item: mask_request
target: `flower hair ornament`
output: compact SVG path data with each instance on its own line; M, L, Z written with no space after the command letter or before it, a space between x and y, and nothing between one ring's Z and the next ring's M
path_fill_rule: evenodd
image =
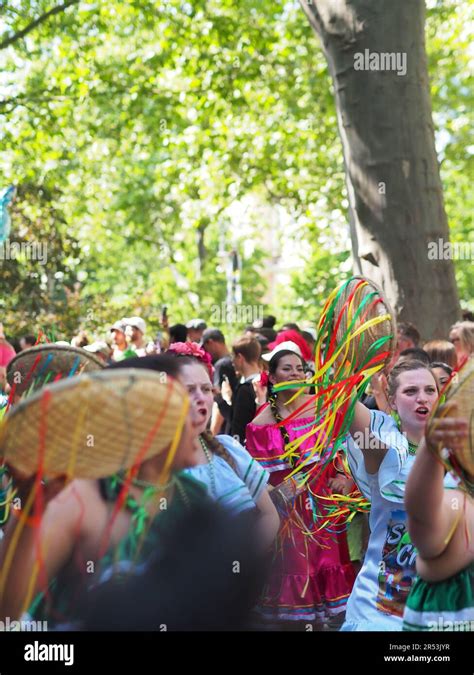
M203 349L195 342L175 342L170 345L167 351L172 352L179 356L190 356L195 358L202 362L206 367L212 381L213 377L214 369L212 365L212 360L210 354Z
M269 376L267 371L262 371L260 374L259 383L261 386L268 387L269 385Z

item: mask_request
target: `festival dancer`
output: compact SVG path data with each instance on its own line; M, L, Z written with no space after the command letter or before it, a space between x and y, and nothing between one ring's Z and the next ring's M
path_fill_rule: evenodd
M82 349L69 346L64 346L53 343L48 343L35 346L20 352L9 362L6 374L9 392L7 397L2 397L0 392L0 420L9 409L19 403L21 399L37 391L47 384L78 375L84 372L91 372L102 368L104 364L93 355ZM0 528L4 526L10 512L7 497L9 484L7 467L1 461L0 466Z
M281 628L305 629L309 623L312 629L321 630L327 623L335 627L342 619L354 579L354 570L350 562L345 535L318 533L318 521L314 522L313 508L321 513L325 510L314 498L307 488L296 497L290 514L283 518L271 577L257 611L260 618ZM287 403L297 390L290 389L277 393L272 391L272 386L282 382L305 380L305 363L298 346L290 341L281 344L263 358L269 359L269 390L268 403L247 427L246 448L270 473L270 483L277 486L296 468L309 458L315 437L309 437L302 442L295 457L284 457L287 444L308 432L308 427L315 419L304 412L282 426L276 425L311 399L305 395L300 396L293 402ZM351 481L331 465L320 488L322 496L349 491ZM319 458L315 457L310 461L317 462Z
M381 411L369 410L361 403L357 401L348 442L349 466L362 494L371 501L369 521L371 533L363 566L357 578L347 606L346 621L341 630L364 631L401 630L404 607L414 579L416 551L408 535L404 502L405 484L414 463L418 446L423 437L428 416L439 396L434 375L425 364L415 361L401 361L391 370L388 381L388 395L393 417ZM446 483L455 486L454 478L447 476Z
M445 468L440 460L440 449L454 456L459 466L463 461L464 445L468 436L468 419L457 416L458 410L455 403L449 403L438 411L437 415L420 445L415 463L407 482L405 497L409 532L413 543L417 549L416 567L418 575L408 597L403 619L403 629L411 631L435 630L440 631L453 630L474 631L474 547L471 542L474 529L474 476L471 457L471 469L466 471L466 477L457 489L446 490L443 484Z
M23 398L37 391L48 384L83 373L101 370L105 364L92 353L81 348L53 343L44 343L22 351L10 361L7 371L7 378L10 389L10 405L16 404Z
M212 367L209 355L195 343L187 342L171 344L168 354L174 354L179 368L178 379L187 389L191 403L191 413L195 432L196 458L194 466L186 470L186 473L207 486L209 496L236 514L250 509L257 510L263 548L269 548L274 540L279 528L279 516L267 490L269 475L239 442L230 436L224 435L213 436L207 429L213 404Z
M118 572L130 572L138 568L156 549L163 528L170 527L176 515L207 498L205 488L180 470L196 462L197 437L193 412L186 417L179 442L170 448L168 444L157 454L132 467L124 466L121 472L103 480L76 479L65 486L65 479L57 476L41 485L41 499L34 499L35 511L33 516L14 508L0 545L0 615L18 619L27 611L31 618L49 621L50 626L75 620L78 599L86 587L92 586ZM173 394L172 401L185 402L186 392L172 381L178 374L177 360L162 356L153 356L155 368L169 377L166 385L157 374L154 395L137 402L149 418L151 405L159 413L177 386L182 394ZM16 497L23 506L31 502L38 487L37 476L24 476L9 465L16 489ZM141 377L136 370L123 372L131 384L123 389L128 392ZM107 454L115 452L120 459L125 453L120 443L116 442L107 447ZM170 412L178 435L182 414L178 408ZM104 383L118 373L105 371L95 376ZM27 415L32 396L14 414ZM121 414L124 401L119 398L114 413ZM60 384L49 387L49 396L61 396L52 389ZM71 386L90 376L85 376L72 379ZM156 435L157 446L162 442L158 431ZM97 448L99 454L105 449ZM171 470L170 480L166 477Z

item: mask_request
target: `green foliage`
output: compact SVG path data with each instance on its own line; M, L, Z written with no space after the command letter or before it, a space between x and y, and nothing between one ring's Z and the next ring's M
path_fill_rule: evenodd
M0 296L0 311L6 324L13 325L23 333L30 332L44 326L49 329L55 327L57 338L74 330L81 315L76 270L80 262L81 253L78 242L68 232L61 214L54 208L54 195L45 188L23 183L18 189L18 194L12 215L15 226L15 247L2 247L6 259L1 261ZM40 325L31 322L28 317L40 317ZM55 326L57 318L61 316L61 325Z
M329 74L318 43L298 5L278 0L138 1L111 0L107 3L80 2L49 18L0 53L2 96L0 100L1 183L19 185L12 221L12 240L48 243L48 265L28 260L0 261L0 312L9 332L55 325L62 334L69 335L80 327L97 332L119 316L141 313L155 330L162 304L168 305L172 324L198 315L207 318L226 298L226 262L232 248L237 248L243 260L242 279L244 305L263 305L283 319L315 321L328 290L350 273L350 257L342 157ZM447 139L442 154L442 173L453 237L461 239L469 233L467 150L467 46L465 35L466 10L447 2L429 11L427 31L435 120ZM265 302L271 259L268 242L274 238L285 249L288 233L273 230L272 207L285 212L300 254L298 264L269 304ZM52 7L44 0L3 3L5 28L0 43ZM249 197L268 206L262 217L248 218L237 206ZM474 275L465 265L457 269L461 294L472 298Z
M472 218L474 210L474 196L472 188L474 166L472 129L474 102L472 75L472 27L474 19L474 7L473 3L445 0L432 2L427 14L426 31L434 122L437 135L437 147L440 160L445 202L452 242L474 242ZM474 309L474 273L472 260L458 260L455 266L457 283L462 306Z

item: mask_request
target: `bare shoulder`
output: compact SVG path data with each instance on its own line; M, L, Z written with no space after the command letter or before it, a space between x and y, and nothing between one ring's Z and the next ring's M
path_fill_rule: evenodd
M309 417L314 416L315 412L315 407L313 406L309 407L309 403L310 404L314 403L314 396L308 395L302 395L299 400L300 406L306 406L304 410L299 413L297 417Z
M310 418L315 416L314 396L306 395L300 395L295 401L299 408L305 408L296 415L291 419ZM284 415L285 420L290 414L289 410L288 413Z
M76 499L82 497L92 499L100 499L100 494L98 482L97 480L81 479L73 479L58 495L58 497L63 500Z
M97 480L74 479L52 499L47 508L47 515L64 520L77 517L80 514L85 515L96 510L99 505L102 501Z
M430 548L435 547L435 551L438 555L424 558L418 554L417 561L417 569L421 577L430 582L439 582L451 577L471 565L474 561L474 554L471 547L466 546L466 529L472 530L474 523L474 503L467 495L459 490L445 490L443 498L444 513L449 514L448 518L441 519L439 523L429 531L422 532L429 554L433 552ZM451 538L446 547L446 542L451 533Z
M257 426L261 426L271 424L275 424L275 420L271 411L270 406L266 406L252 421L251 423Z

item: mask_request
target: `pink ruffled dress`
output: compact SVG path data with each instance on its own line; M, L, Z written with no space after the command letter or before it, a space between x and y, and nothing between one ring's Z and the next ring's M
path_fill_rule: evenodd
M296 500L292 517L282 519L271 575L257 611L267 621L302 621L323 623L331 617L344 612L354 583L355 573L350 560L345 534L317 534L318 523L314 521L310 495L306 490ZM246 429L246 449L270 474L270 485L278 485L293 470L288 461L280 457L284 452L284 442L280 429L273 424L257 425L250 423ZM298 430L315 418L300 418L284 424L292 441L308 432L308 428ZM314 444L314 437L308 437L299 448L301 456L296 465L308 456ZM337 473L331 466L327 471L323 486L319 491L323 494L331 494L326 481ZM314 536L309 536L302 531L301 521ZM323 510L318 503L318 512ZM298 516L302 520L297 524Z

